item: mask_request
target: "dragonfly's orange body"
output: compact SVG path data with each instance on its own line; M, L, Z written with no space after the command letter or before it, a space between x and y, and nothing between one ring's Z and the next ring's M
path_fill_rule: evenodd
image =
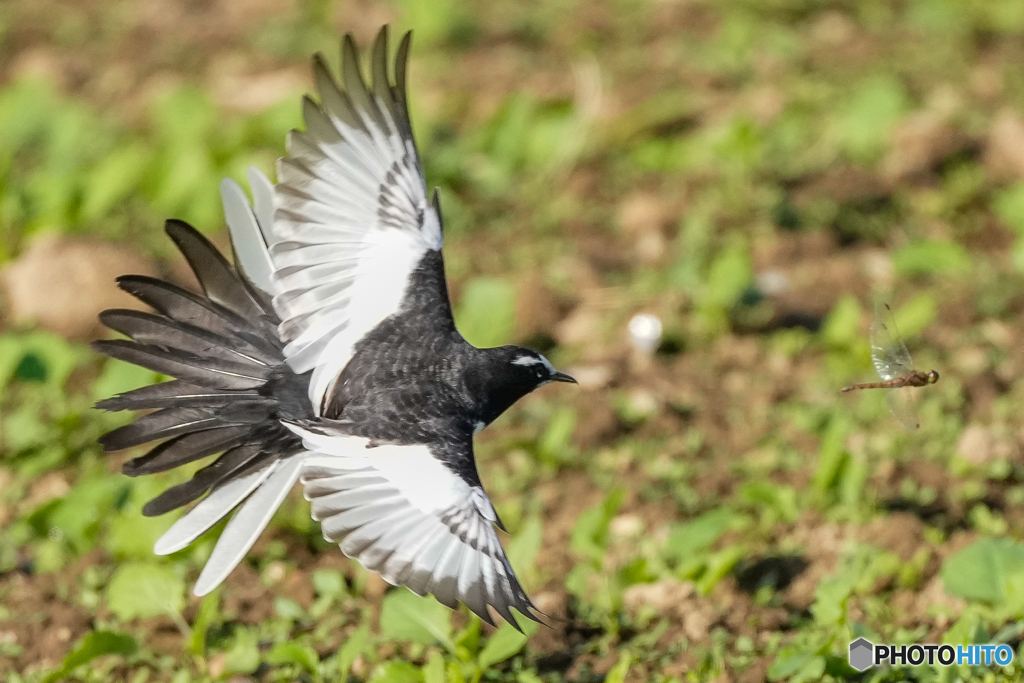
M887 394L887 401L894 416L907 428L913 430L919 427L914 408L913 392L909 392L909 387L921 387L936 383L940 376L934 369L926 373L915 369L909 351L898 334L889 305L876 306L875 320L871 328L871 338L872 360L878 374L882 381L850 385L843 388L842 392L864 389L884 388L890 390Z
M934 370L927 373L915 370L914 372L890 380L870 383L863 383L846 386L840 391L845 392L862 389L916 387L920 387L936 383L939 378L939 373Z

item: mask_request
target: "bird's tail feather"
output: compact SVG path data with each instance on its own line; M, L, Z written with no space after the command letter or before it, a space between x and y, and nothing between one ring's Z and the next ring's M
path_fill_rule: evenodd
M286 365L276 330L279 321L267 296L242 277L204 237L185 223L170 220L165 228L194 271L204 294L197 295L155 278L129 275L118 279L120 287L153 308L155 313L112 309L101 314L101 322L129 338L93 342L98 352L177 378L100 401L97 407L108 410L155 410L136 421L107 433L99 440L108 452L160 440L149 452L124 463L124 474L136 476L170 470L219 453L218 457L186 481L163 492L144 507L144 515L158 515L193 502L212 490L217 493L235 480L257 481L253 474L302 451L301 440L281 424L280 419L301 419L313 416L309 407L281 400L279 396L305 395L308 378L295 375ZM252 491L236 485L218 501L204 505L205 515L216 507L221 518L242 500L234 489ZM205 531L216 519L199 529Z
M198 579L193 591L196 596L205 595L219 585L241 560L256 541L287 494L299 479L302 462L298 457L282 462L259 487L248 497L228 523Z

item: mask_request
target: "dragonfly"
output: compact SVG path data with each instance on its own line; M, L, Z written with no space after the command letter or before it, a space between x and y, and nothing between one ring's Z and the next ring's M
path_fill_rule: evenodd
M910 388L935 384L939 379L939 373L934 370L924 372L915 369L911 356L896 327L889 304L883 304L884 308L876 306L876 315L870 333L873 364L882 381L869 383L854 384L843 388L842 393L856 390L881 388L890 390L887 394L887 401L891 412L898 421L909 430L916 430L920 425L916 416L914 396Z

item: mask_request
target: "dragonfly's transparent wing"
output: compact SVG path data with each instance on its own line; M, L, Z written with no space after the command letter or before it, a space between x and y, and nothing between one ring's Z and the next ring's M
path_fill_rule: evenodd
M886 381L901 377L913 372L913 364L909 351L900 337L895 325L890 308L886 303L876 307L876 316L871 328L872 359L878 375Z
M913 372L913 363L909 352L896 327L890 307L886 304L876 305L875 318L871 330L872 359L879 376L885 381L905 376ZM895 418L908 430L915 430L919 428L916 406L917 395L909 386L885 389L888 406Z
M916 404L919 397L919 392L915 392L911 387L885 389L888 406L894 417L907 429L911 431L917 430L920 426Z

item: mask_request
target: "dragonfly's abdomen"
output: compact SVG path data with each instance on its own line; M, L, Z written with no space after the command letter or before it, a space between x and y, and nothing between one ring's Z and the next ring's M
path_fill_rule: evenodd
M885 388L921 387L934 382L930 378L928 374L920 371L914 371L914 372L885 381L870 383L864 383L851 385L843 388L842 392L864 389Z

